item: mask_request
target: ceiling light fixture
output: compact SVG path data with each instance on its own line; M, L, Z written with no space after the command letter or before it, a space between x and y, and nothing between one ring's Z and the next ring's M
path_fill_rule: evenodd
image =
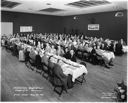
M46 3L46 5L52 5L50 3Z
M123 16L123 12L117 12L115 15L115 17L122 17Z
M75 20L79 18L76 16L73 17L74 21Z

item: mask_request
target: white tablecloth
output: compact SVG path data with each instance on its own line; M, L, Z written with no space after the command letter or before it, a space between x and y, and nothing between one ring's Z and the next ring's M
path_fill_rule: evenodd
M102 56L103 58L104 59L108 61L110 61L110 60L115 58L115 56L113 52L103 50L99 49L95 51L97 52L97 54Z
M60 63L58 63L61 67L63 71L64 74L66 75L71 74L72 76L72 81L74 82L76 78L77 78L83 74L83 73L87 74L88 72L85 66L77 63L70 60L68 60L64 58L59 56L53 55L50 60L55 63L56 63L60 61L64 62L59 64ZM59 58L59 61L58 60Z
M71 74L72 76L72 80L74 83L75 79L76 79L84 73L87 74L88 72L86 68L84 68L86 67L82 65L79 67L74 67L67 64L63 64L65 65L61 66L63 70L63 73L66 75Z
M48 57L52 56L50 60L52 61L50 62L57 63L58 61L58 59L62 61L63 61L63 65L60 64L60 65L62 69L64 74L66 75L71 74L72 76L72 81L74 82L76 78L77 78L83 74L83 73L87 74L88 72L85 66L81 64L74 62L70 60L68 60L63 57L48 53L46 53L47 58L50 58ZM24 44L25 48L27 47L31 48L33 47L27 44ZM43 55L44 54L40 54L42 58ZM43 53L44 53L43 49L42 52Z

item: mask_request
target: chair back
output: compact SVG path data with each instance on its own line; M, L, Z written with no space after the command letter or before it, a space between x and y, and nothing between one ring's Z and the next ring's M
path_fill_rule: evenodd
M64 74L61 68L58 64L55 64L53 70L53 76L54 80L53 78L54 85L62 85L66 90L67 86L67 76L65 75Z

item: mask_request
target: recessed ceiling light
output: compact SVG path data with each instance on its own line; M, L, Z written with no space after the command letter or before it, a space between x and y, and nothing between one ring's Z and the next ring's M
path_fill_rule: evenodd
M48 5L52 5L50 3L46 3Z
M28 10L34 10L32 8L28 8Z

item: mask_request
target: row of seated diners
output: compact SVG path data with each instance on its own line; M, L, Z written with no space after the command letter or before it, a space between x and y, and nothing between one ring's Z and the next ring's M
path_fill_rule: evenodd
M20 61L24 61L25 59L25 63L28 64L28 62L33 66L35 66L37 70L40 70L41 72L48 73L49 78L50 77L52 84L53 82L54 87L54 91L58 93L61 96L62 93L65 89L66 93L68 88L72 88L74 83L78 81L79 82L82 84L84 82L85 78L85 74L89 73L88 72L86 66L86 64L82 63L80 64L67 59L63 57L59 56L46 52L40 48L37 47L37 48L25 43L21 42L16 38L13 38L8 41L9 45L10 43L9 48L13 51L18 52L19 58ZM55 88L60 87L61 87L61 91L59 91ZM25 57L28 56L29 54L29 59ZM18 49L17 50L17 51L14 50ZM28 52L28 55L27 54Z
M29 44L33 44L37 46L40 42L44 42L41 44L44 44L49 43L51 47L51 45L61 45L62 51L66 51L67 47L69 52L72 48L75 52L75 56L80 57L78 58L83 59L90 62L94 64L99 64L103 65L108 68L110 68L109 65L111 66L113 65L112 62L115 57L114 54L122 54L127 51L127 46L125 46L122 44L123 40L121 38L121 41L117 42L116 42L112 40L107 39L104 41L101 37L100 39L94 38L85 37L73 36L72 35L68 36L59 35L59 36L55 34L46 34L44 35L40 34L35 35L37 36L30 35L26 37L26 36L19 36L18 34L18 37L20 37L20 40ZM73 57L74 61L76 60ZM66 42L64 41L68 41L68 43ZM27 39L28 37L30 38L28 39ZM61 38L65 37L64 38L64 39ZM68 57L67 59L69 59ZM70 39L67 39L68 38Z
M35 40L30 40L29 43L30 41L32 45L34 42L34 45L38 46L39 43L40 45L40 42L44 42L41 44L45 44L49 43L52 48L51 44L52 45L57 46L55 45L60 45L63 51L65 51L65 54L69 54L66 52L70 52L70 50L73 50L75 54L74 55L78 57L83 60L83 59L90 62L94 64L98 64L103 65L108 68L111 68L108 66L113 66L113 59L115 59L114 51L112 50L114 50L113 47L111 51L111 48L109 51L109 47L108 45L108 49L104 50L103 51L103 47L102 50L99 45L95 45L89 46L89 41L87 40L83 41L85 42L85 45L80 44L78 45L72 43L70 46L70 44L68 45L63 42L61 44L58 40L58 42L55 40L47 38L43 38L42 40L38 39L36 40L38 41L37 45L35 44L37 43L33 41ZM118 49L116 50L120 53L123 53L123 51L121 51L125 49L122 49L120 50ZM75 62L76 62L76 59L73 58ZM69 59L68 56L67 59ZM64 56L63 54L62 56ZM66 50L67 49L69 50Z

